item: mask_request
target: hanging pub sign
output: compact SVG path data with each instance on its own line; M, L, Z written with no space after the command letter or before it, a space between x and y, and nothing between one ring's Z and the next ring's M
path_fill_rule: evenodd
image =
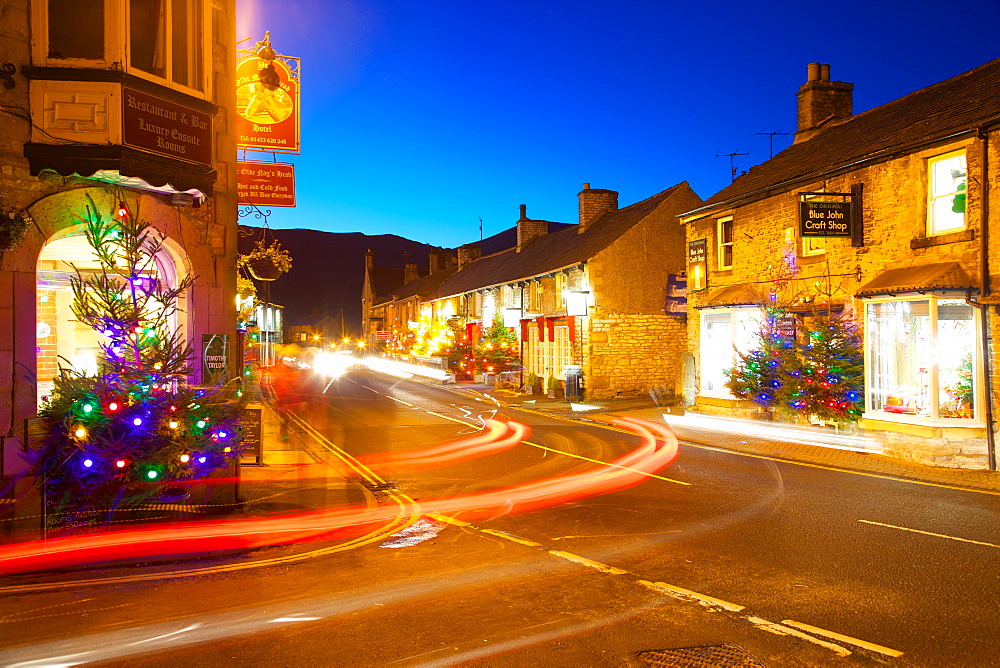
M238 61L236 67L237 103L237 120L236 127L238 148L271 152L300 153L300 59L276 54L271 47L268 33L262 41L257 43L257 49Z
M122 140L125 145L168 157L208 165L212 163L212 147L213 137L212 116L183 105L127 87L122 88Z
M294 165L290 164L238 161L237 168L238 203L242 204L255 205L261 207L295 207L295 188Z
M703 238L688 242L688 252L687 265L688 265L686 290L691 291L704 290L707 286L707 238Z
M827 201L804 200L799 202L800 236L805 237L852 237L852 206L850 200L837 202ZM850 193L802 193L806 195L838 196L849 198Z
M687 311L687 282L685 277L677 275L668 274L667 290L664 307L664 313L670 315L686 315Z

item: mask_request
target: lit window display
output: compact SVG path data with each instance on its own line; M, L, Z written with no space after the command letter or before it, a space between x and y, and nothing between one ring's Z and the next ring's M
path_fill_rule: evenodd
M866 335L867 347L866 374L869 417L903 419L907 416L930 419L975 419L977 388L975 384L977 359L976 310L962 299L929 296L916 298L866 303Z
M704 311L701 316L700 375L701 384L700 389L701 393L724 397L732 397L725 385L728 379L724 372L734 366L736 359L736 351L747 352L755 342L759 332L761 312L757 307Z

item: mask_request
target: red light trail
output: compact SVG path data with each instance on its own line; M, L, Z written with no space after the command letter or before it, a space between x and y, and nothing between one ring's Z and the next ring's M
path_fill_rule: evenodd
M0 573L14 573L121 561L178 556L356 536L399 517L400 506L350 507L258 519L193 522L72 537L0 546ZM429 500L411 506L412 514L458 514L464 519L478 519L533 511L634 486L670 464L678 454L677 438L667 426L628 417L611 421L642 438L639 447L608 463L583 472L546 478L494 490L455 497ZM413 452L406 458L387 457L384 461L399 461L416 467L459 460L507 449L527 437L531 429L519 423L491 423L482 435ZM477 453L467 457L460 450L463 443Z

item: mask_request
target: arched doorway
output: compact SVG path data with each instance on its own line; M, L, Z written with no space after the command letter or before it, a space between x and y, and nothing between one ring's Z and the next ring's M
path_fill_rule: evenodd
M62 367L69 367L88 374L96 374L103 336L85 324L76 321L72 311L73 295L71 280L78 272L85 278L101 271L101 266L85 236L85 226L81 224L63 229L53 236L40 252L36 266L36 345L37 399L39 407L52 392L54 378ZM154 263L142 274L168 288L175 287L186 273L186 263L178 246L167 239L154 258ZM185 314L187 295L180 295L177 311L170 315L168 326L183 334L187 328Z

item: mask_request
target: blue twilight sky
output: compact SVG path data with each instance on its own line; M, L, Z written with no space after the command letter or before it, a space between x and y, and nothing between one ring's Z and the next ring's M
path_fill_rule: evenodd
M796 91L805 80L807 62L830 63L832 79L855 83L854 112L861 112L999 57L1000 0L983 0L961 5L915 0L843 0L837 3L604 0L237 0L238 38L261 38L268 29L277 52L302 58L302 154L282 158L296 165L298 207L272 210L271 227L397 235L446 248L479 239L479 218L486 237L514 225L523 202L530 218L577 222L577 193L584 183L619 191L620 206L631 204L685 180L705 199L730 182L730 159L716 154L750 153L735 159L739 171L769 158L769 138L755 133L795 131ZM791 135L774 137L775 153L790 144Z

